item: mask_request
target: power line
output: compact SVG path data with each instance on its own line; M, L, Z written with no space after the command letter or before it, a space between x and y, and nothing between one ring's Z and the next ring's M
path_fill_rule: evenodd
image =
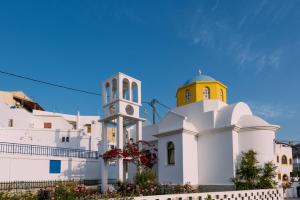
M164 107L169 110L171 110L171 107L168 106L164 104L159 101L157 101L158 104Z
M91 95L101 96L101 94L99 93L89 91L78 89L75 88L62 85L48 82L40 80L35 79L28 77L16 74L8 72L7 72L0 70L0 73L3 74L10 76L16 77L18 78L27 80L51 86L65 89L74 91Z
M156 99L153 99L149 102L143 102L141 103L145 103L149 105L152 109L152 123L155 124L156 122L156 115L160 120L161 118L161 117L157 111L157 104L167 109L167 110L171 110L172 109L168 106L160 102Z
M40 80L25 76L13 73L0 70L0 73L5 75L14 77L30 81L35 82L41 84L48 85L54 87L60 88L73 91L91 95L100 96L101 96L101 93L98 93L84 90L71 87L54 83L49 82ZM144 102L142 103L146 103L152 107L153 111L153 123L155 124L156 119L155 115L156 115L160 118L161 118L159 114L157 113L156 104L158 104L165 108L169 110L171 110L172 109L168 106L162 103L156 99L153 99L149 102Z

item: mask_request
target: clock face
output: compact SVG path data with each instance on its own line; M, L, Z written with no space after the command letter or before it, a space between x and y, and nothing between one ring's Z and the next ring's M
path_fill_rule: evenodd
M115 105L111 105L109 108L109 112L110 114L114 114L116 110L116 106Z
M125 109L127 114L129 115L133 115L134 113L134 109L131 105L127 105Z

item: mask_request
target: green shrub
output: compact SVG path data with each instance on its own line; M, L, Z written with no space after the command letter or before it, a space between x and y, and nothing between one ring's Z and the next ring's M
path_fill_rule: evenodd
M40 189L37 193L37 200L50 200L51 198L51 191L46 189Z
M265 163L263 167L258 166L257 154L254 150L250 150L247 152L243 152L242 155L241 161L238 169L235 178L232 178L232 182L234 183L237 190L241 190L262 189L273 189L276 185L276 181L275 183L274 179L276 175L276 166L271 162Z
M153 172L149 170L145 170L145 171L138 172L135 177L134 179L134 183L139 186L144 187L142 186L146 186L151 183L153 183L151 184L155 183L155 176Z

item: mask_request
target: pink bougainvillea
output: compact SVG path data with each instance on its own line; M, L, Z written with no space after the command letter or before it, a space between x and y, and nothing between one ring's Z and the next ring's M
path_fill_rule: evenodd
M102 155L102 158L107 161L112 160L116 160L122 158L126 161L134 163L137 167L141 167L151 169L157 161L157 150L154 145L148 142L144 141L139 141L135 143L128 143L124 146L123 150L119 149L112 149L106 152Z

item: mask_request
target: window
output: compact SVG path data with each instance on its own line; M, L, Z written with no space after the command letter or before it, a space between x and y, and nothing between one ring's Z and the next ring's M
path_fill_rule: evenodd
M86 124L87 129L87 133L91 133L92 131L92 129L91 124Z
M190 89L187 89L185 92L185 101L188 102L191 100L191 93Z
M123 99L130 100L129 97L129 80L128 79L124 79L123 82Z
M223 92L222 88L220 91L220 100L223 101L224 101Z
M281 180L281 174L279 172L278 176L278 180Z
M167 145L167 164L170 165L174 165L175 163L175 147L173 142L168 142Z
M134 81L132 84L132 101L137 102L138 102L138 86Z
M13 127L13 119L9 119L8 126L9 127Z
M282 157L282 162L281 160L282 164L288 164L287 158L284 154Z
M69 142L70 140L70 138L68 137L62 137L62 142L64 143L65 142Z
M105 98L107 104L108 103L110 102L110 83L107 82L105 85L105 94L106 92L105 96L106 100Z
M289 162L289 164L292 165L292 159L290 157Z
M57 174L61 173L61 161L59 160L50 160L49 173L52 174Z
M203 96L204 100L206 100L210 99L210 91L209 87L205 87L203 91Z
M47 129L51 129L52 127L52 123L48 122L45 122L44 124L44 128Z
M281 162L280 161L280 159L278 155L277 157L277 163Z

